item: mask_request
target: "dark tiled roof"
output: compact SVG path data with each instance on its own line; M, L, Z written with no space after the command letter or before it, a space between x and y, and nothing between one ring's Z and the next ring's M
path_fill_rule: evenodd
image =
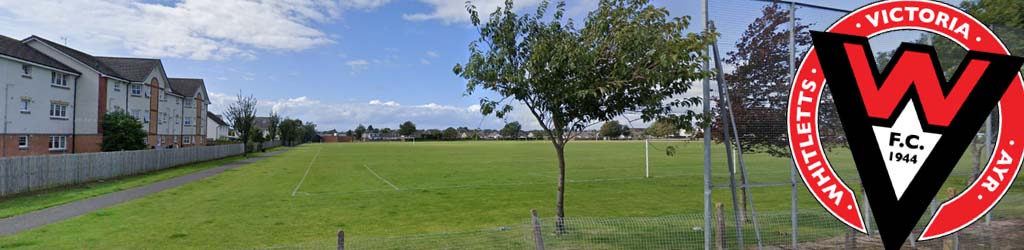
M89 54L70 48L48 40L37 36L32 36L27 39L37 39L77 60L98 71L103 74L123 79L125 78L118 74L112 69L99 61L93 56Z
M139 58L106 57L95 57L98 61L107 66L124 79L134 82L145 82L147 81L146 77L157 67L162 64L159 59Z
M220 117L213 113L208 111L207 114L208 117L218 124L222 126L228 126L228 124Z
M69 72L81 73L40 52L16 39L0 35L0 54L9 56L36 63Z
M254 126L262 131L266 131L269 129L270 123L270 117L255 117L254 120Z
M173 93L183 96L187 97L191 97L195 95L198 90L204 85L204 81L201 79L179 78L168 78L169 85Z

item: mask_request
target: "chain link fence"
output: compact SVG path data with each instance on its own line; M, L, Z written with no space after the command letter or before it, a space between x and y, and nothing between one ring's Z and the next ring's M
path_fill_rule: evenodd
M711 78L713 111L718 119L711 129L717 148L724 144L723 134L733 132L722 118L727 110L720 103L720 93L728 93L735 132L741 149L731 156L738 164L736 172L728 171L719 160L715 165L707 200L716 206L702 214L686 214L644 217L606 218L564 218L564 230L555 233L555 218L542 218L537 225L528 220L522 223L490 229L445 233L396 236L364 236L355 231L343 242L346 249L741 249L879 249L883 247L867 205L845 136L826 89L821 103L820 132L829 161L852 189L863 208L868 224L868 235L854 231L829 214L809 196L800 180L788 172L792 161L787 143L786 110L792 82L790 72L811 47L809 31L826 29L850 10L835 7L774 1L746 0L711 1L707 8L708 19L720 35L718 40L723 83ZM994 112L963 156L943 188L904 245L904 249L1024 249L1024 187L1020 178L999 204L985 217L954 235L922 242L911 240L919 235L938 204L949 198L947 190L957 192L973 182L992 154L992 144L999 135L998 112ZM945 38L920 31L893 31L869 39L880 69L884 67L898 46L905 42L935 46L943 70L955 71L966 51ZM1024 30L992 25L992 29L1014 55L1024 53ZM322 241L288 246L272 247L268 249L337 249L337 238L326 238ZM738 197L729 197L731 188L738 188ZM738 178L736 185L729 185L730 178ZM704 225L706 218L712 221L710 228ZM741 232L744 236L741 243L737 237ZM713 86L724 86L727 92Z

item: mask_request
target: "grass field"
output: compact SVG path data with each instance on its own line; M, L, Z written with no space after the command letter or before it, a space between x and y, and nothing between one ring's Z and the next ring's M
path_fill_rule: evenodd
M254 153L247 156L237 156L174 167L145 174L115 179L93 182L67 187L48 190L37 193L26 194L0 200L0 218L5 218L27 213L76 201L138 187L181 176L191 173L258 156L264 153Z
M488 229L521 224L528 218L530 209L537 209L542 217L553 216L557 169L553 150L548 142L418 142L414 143L345 143L304 145L279 155L190 184L72 219L0 239L0 248L37 249L135 249L256 248L328 241L340 227L353 237L381 237ZM702 212L702 143L659 142L651 149L651 178L644 179L644 144L635 142L572 142L567 148L567 177L566 216L614 218L696 214ZM788 159L749 154L746 158L752 183L788 181L790 172ZM755 188L752 192L759 212L788 211L790 204L789 186ZM1007 214L1019 215L1024 205L1019 183L1000 207ZM855 177L848 154L838 150L829 156L844 177ZM715 183L728 184L728 177L721 148L715 148ZM801 211L813 212L822 210L800 186ZM728 204L729 190L716 190L713 199ZM668 156L658 150L670 144L681 148L676 155ZM947 182L962 186L962 178Z

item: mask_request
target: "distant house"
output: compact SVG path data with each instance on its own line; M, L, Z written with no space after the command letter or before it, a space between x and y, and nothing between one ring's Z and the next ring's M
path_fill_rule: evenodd
M269 137L270 117L255 117L253 123L253 127L257 128L261 132L263 137Z
M594 140L599 138L597 132L595 131L581 131L576 137L577 140Z
M211 112L207 112L207 134L206 138L211 140L226 139L232 138L231 134L230 127L221 117Z
M355 139L351 136L347 136L343 134L337 133L321 133L319 134L322 143L348 142L351 142Z

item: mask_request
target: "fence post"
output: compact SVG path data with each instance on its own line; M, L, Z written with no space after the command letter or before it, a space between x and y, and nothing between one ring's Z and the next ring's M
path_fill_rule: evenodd
M544 250L544 245L542 237L541 225L535 209L531 209L531 217L533 225L533 231L535 242L535 250Z
M723 210L724 205L720 202L715 204L715 218L717 227L715 229L715 233L717 236L718 240L716 240L716 249L720 250L724 250L726 247L726 242L725 229L726 225L725 221L724 208Z
M339 229L337 235L337 250L344 250L344 233L343 229Z
M846 244L845 249L857 249L857 243L856 239L857 233L853 228L849 228L847 229L846 238Z
M945 250L952 250L959 249L959 235L958 233L954 233L951 237L947 237L943 240L943 244L942 249ZM955 197L955 189L951 187L947 189L947 194L950 198Z

